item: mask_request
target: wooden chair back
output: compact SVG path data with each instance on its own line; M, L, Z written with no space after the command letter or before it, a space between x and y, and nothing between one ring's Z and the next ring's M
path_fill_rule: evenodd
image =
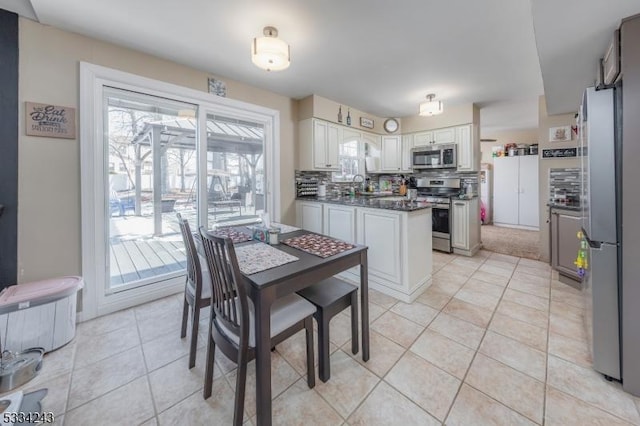
M247 294L242 278L232 240L227 237L218 237L201 226L200 231L204 248L212 285L212 321L224 325L225 329L229 330L239 338L239 347L248 348L249 328L249 315ZM221 331L220 326L217 331Z
M187 220L182 218L181 213L176 214L182 235L186 251L187 271L187 279L194 289L195 300L201 299L203 282L201 265L194 241L194 238Z

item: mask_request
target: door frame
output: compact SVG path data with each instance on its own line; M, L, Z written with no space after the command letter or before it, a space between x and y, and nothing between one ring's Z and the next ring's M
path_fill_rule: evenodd
M266 177L267 183L265 205L274 221L280 221L280 129L279 111L237 100L226 98L189 88L85 62L80 62L80 148L81 170L81 226L82 270L85 286L82 292L82 309L77 319L83 321L180 292L184 287L184 276L175 277L149 285L107 295L105 291L108 262L105 207L105 165L103 97L102 88L108 86L197 105L199 123L206 123L206 113L213 111L217 114L233 117L241 117L264 125ZM197 188L200 212L206 198L206 149L198 149L199 176ZM200 126L196 140L198 148L206 143L206 126ZM198 214L199 225L206 225L206 215Z

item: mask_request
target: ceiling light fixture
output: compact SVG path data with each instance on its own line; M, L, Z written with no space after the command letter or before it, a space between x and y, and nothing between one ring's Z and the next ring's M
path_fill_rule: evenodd
M257 37L253 39L252 48L252 62L257 66L268 71L276 71L283 70L289 67L290 63L290 48L288 44L282 40L277 38L278 32L276 28L271 26L266 26L263 31L264 37Z
M425 97L429 100L428 101L420 104L419 109L419 115L424 116L431 116L443 113L443 105L441 101L434 101L435 94L430 94Z

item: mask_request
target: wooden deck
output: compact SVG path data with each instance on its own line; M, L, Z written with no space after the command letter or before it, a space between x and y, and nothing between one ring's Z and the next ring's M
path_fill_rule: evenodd
M110 256L111 288L143 279L178 271L184 271L186 267L185 249L182 240L165 240L152 239L148 240L135 240L114 242L110 243Z
M109 245L110 255L110 288L115 289L120 286L142 280L171 273L182 272L186 271L186 254L175 212L163 214L162 224L163 236L152 237L152 229L153 221L152 217L124 216L111 217L111 228L112 234ZM219 224L232 225L238 222L245 222L259 219L254 215L239 215L237 210L233 211L214 211L210 209L209 213ZM188 220L195 232L196 215L194 210L186 210L180 212L184 218Z

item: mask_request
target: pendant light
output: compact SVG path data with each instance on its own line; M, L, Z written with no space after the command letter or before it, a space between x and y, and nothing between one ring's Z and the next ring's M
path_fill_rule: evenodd
M434 101L435 94L430 94L426 96L428 102L421 103L419 107L419 115L424 116L431 116L441 114L443 111L443 105L441 101Z
M271 26L266 26L263 30L264 37L257 37L253 39L252 48L252 62L257 66L268 71L276 71L283 70L289 67L290 63L290 48L288 44L282 40L277 38L278 32L276 28Z

